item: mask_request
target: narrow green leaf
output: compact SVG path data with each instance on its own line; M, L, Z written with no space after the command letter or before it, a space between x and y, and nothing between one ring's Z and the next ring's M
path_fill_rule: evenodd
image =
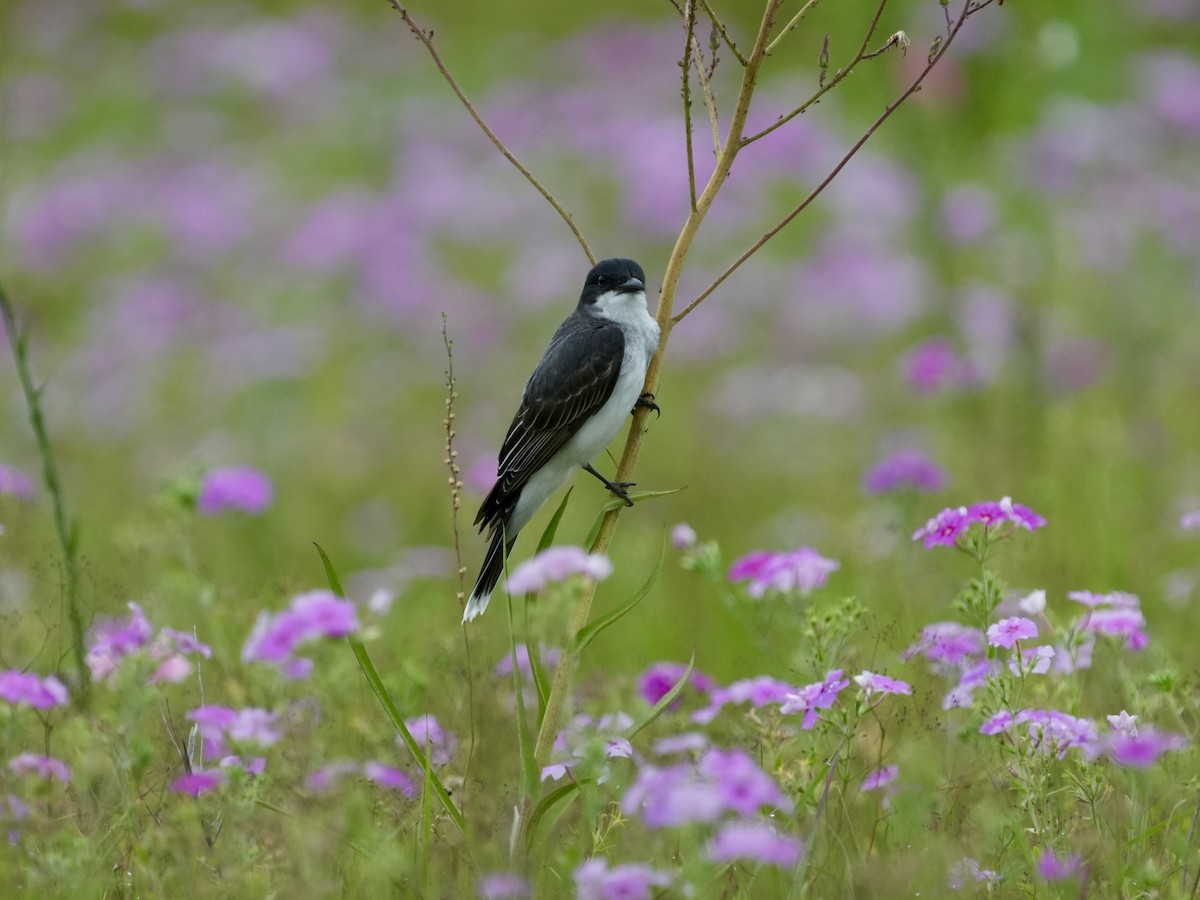
M571 781L543 797L531 813L527 830L527 840L531 845L537 841L537 832L544 818L562 801L571 799L578 794L580 783L575 781ZM560 813L566 809L565 805Z
M576 652L580 653L603 631L618 621L639 604L649 593L661 572L664 563L666 547L666 536L664 532L660 548L660 553L653 569L648 578L628 602L619 608L582 628L575 637Z
M539 541L537 548L537 552L541 552L549 547L552 543L569 501L573 489L573 485L567 491L543 533Z
M605 515L610 511L627 506L621 498L613 496L602 505L584 543L590 552L594 547L597 538ZM659 491L638 491L629 493L629 497L635 502L671 495L683 491L685 487Z
M428 782L460 834L467 841L467 828L463 816L451 799L449 793L439 779L426 755L412 736L373 664L362 642L354 634L347 635L348 642L357 659L367 681L410 754L423 771ZM345 597L340 581L330 559L321 546L314 542L323 563L331 589L338 597Z
M513 666L512 674L517 714L518 740L522 773L522 807L525 800L535 796L540 787L540 780L536 762L532 737L528 725L520 674L516 652L517 638L513 614L513 603L511 595L507 595L507 605L510 634L510 650Z
M625 733L625 737L630 740L656 720L674 701L687 683L693 670L695 654L694 650L684 673L671 689L659 700L642 721L630 727Z
M538 723L539 727L544 717L550 686L545 670L540 659L540 644L535 640L527 639L526 645L534 682L538 697L539 705Z

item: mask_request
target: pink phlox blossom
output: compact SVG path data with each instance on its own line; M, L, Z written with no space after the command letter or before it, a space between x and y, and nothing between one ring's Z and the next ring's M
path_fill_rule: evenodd
M806 685L794 692L787 694L784 702L779 709L782 714L802 714L801 726L803 730L812 730L819 718L818 710L831 708L836 701L840 692L850 684L849 679L843 678L843 670L836 669L828 672L822 681Z
M673 527L670 536L673 547L678 550L686 550L696 545L698 536L694 529L686 523L681 522Z
M54 674L43 678L31 673L9 670L0 673L0 698L13 705L24 705L43 710L66 704L69 698L67 689Z
M652 748L653 753L660 756L700 752L709 746L709 740L706 734L698 732L687 732L662 738L655 742Z
M986 501L967 507L963 506L944 509L913 534L913 541L924 539L925 548L937 546L956 546L958 538L974 524L981 524L986 529L998 528L1008 523L1030 531L1040 529L1046 525L1046 520L1028 507L1015 502L1008 496L998 501Z
M607 860L602 857L595 857L586 861L575 870L576 900L648 900L653 895L668 887L672 881L671 875L642 864L626 864L610 868Z
M238 467L221 467L210 470L202 477L196 504L198 511L203 515L212 516L229 511L239 511L254 515L264 513L271 505L274 498L274 489L271 481L263 472L251 467L242 466Z
M121 659L142 647L151 638L152 628L138 603L132 601L127 604L132 614L126 619L118 619L100 623L92 629L91 644L85 656L93 680L109 679L114 673Z
M993 624L987 629L988 642L991 646L1010 648L1018 641L1037 637L1038 631L1036 624L1032 620L1022 617L1009 617Z
M483 875L478 882L477 889L480 900L521 900L532 896L532 889L529 880L520 874L509 872L491 872Z
M1080 748L1086 750L1094 744L1098 736L1096 728L1092 721L1055 710L1025 709L1016 714L1015 723L1028 725L1028 736L1033 750L1063 758L1069 748Z
M1009 711L1001 710L993 715L982 724L979 731L982 734L990 736L1010 731L1014 723L1014 717Z
M1082 861L1079 854L1059 855L1050 850L1044 850L1037 863L1038 874L1045 880L1049 882L1055 882L1072 878L1082 870Z
M540 593L551 584L559 582L573 575L581 575L594 581L601 581L610 576L613 570L612 562L605 555L588 553L580 547L570 546L549 547L517 567L507 581L507 590L509 594Z
M1106 755L1121 767L1145 769L1152 767L1164 753L1185 749L1188 745L1187 738L1181 734L1162 732L1149 726L1134 730L1132 734L1114 730L1094 743L1087 754L1091 757Z
M683 676L688 667L684 663L664 661L655 663L643 672L639 680L639 690L646 702L653 706L667 694ZM688 687L700 693L707 694L717 686L713 678L693 668L684 689L677 698L672 708L678 705Z
M728 822L721 826L704 851L711 862L726 863L742 860L778 866L787 869L795 867L803 854L802 844L796 838L783 834L771 823L754 819L741 819Z
M1048 644L1035 647L1022 647L1019 653L1011 654L1007 661L1009 670L1016 675L1040 675L1048 673L1056 656L1056 649Z
M1144 630L1146 620L1141 610L1135 607L1114 607L1110 608L1094 608L1087 615L1082 624L1083 631L1092 633L1121 638L1128 649L1138 651L1144 649L1148 643L1148 637Z
M206 771L196 770L172 781L168 788L173 792L188 794L196 798L201 794L215 789L227 781L227 775L221 770L210 770Z
M533 675L528 646L523 643L518 643L515 647L517 670L522 677L532 681ZM542 669L548 669L556 666L561 656L561 650L554 647L541 646L539 658ZM495 675L502 678L511 676L513 669L513 653L506 652L497 662L494 668Z
M1023 613L1030 616L1042 615L1046 607L1046 594L1045 590L1040 589L1033 591L1021 598L1018 602L1018 606Z
M288 608L275 615L262 611L242 650L243 661L261 661L273 663L285 668L294 662L293 654L300 645L326 638L343 637L360 629L354 602L337 597L332 591L318 590L296 595Z
M700 759L697 771L701 777L716 785L724 807L744 815L755 813L765 805L786 811L792 810L792 802L782 792L771 777L762 771L745 751L738 749L724 750L713 748L704 753Z
M369 761L364 763L362 769L364 777L369 781L385 788L398 791L408 798L416 796L416 787L411 778L401 770L376 761Z
M16 774L34 774L43 779L47 780L56 779L61 782L66 783L71 780L71 775L68 767L64 762L54 757L25 752L13 757L9 762L9 769Z
M436 766L444 766L450 762L458 745L458 740L456 736L442 727L439 721L435 716L427 714L405 720L405 724L414 740L424 755L428 745L431 762Z
M912 534L912 541L924 539L924 546L928 549L937 546L955 546L958 537L966 531L972 523L967 513L967 508L961 506L957 508L946 508L927 521L926 525Z
M1089 591L1073 591L1068 593L1068 598L1089 607L1106 607L1110 606L1122 608L1139 608L1141 601L1137 595L1122 591L1114 591L1106 593L1097 593Z
M360 764L352 760L337 760L325 764L312 771L307 778L305 784L307 790L316 794L325 794L334 787L336 783L351 775L358 774L361 770Z
M728 573L729 581L748 581L747 594L754 598L762 598L769 590L784 593L796 591L804 595L825 584L830 574L841 567L837 561L824 557L811 547L801 547L793 551L784 552L756 551L741 557L733 563Z
M901 680L864 670L861 674L854 676L853 680L860 688L865 698L870 698L875 694L897 694L912 695L911 685Z
M31 501L35 494L35 487L33 479L23 471L5 464L0 464L0 495L8 495L23 501Z
M873 771L864 778L860 790L864 792L868 792L880 789L894 782L898 775L898 766L890 765Z
M756 708L771 704L785 703L789 694L797 690L793 685L765 676L759 676L754 678L739 680L726 687L716 687L709 693L709 706L692 713L692 720L699 724L706 724L712 721L720 711L724 705L748 702Z
M924 454L916 450L902 450L894 453L872 466L863 476L863 488L867 493L876 494L907 489L931 492L939 491L945 487L947 480L946 473Z
M957 670L972 657L978 656L984 652L985 644L984 634L980 629L953 622L939 622L924 628L918 641L905 650L902 656L903 661L910 659L915 655L922 655L943 669Z
M1129 714L1124 708L1119 714L1105 716L1114 732L1131 737L1136 737L1138 733L1137 724L1138 716Z

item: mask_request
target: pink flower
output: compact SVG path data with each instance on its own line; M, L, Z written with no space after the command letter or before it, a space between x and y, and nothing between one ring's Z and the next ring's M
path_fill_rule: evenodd
M8 495L24 501L31 501L35 494L34 482L27 474L13 467L0 463L0 495Z
M162 661L149 678L150 683L166 682L171 683L180 683L189 677L194 669L193 665L184 655L176 653Z
M70 771L64 762L53 757L26 753L22 753L10 760L9 765L10 770L17 774L33 773L46 780L56 779L64 783L71 781Z
M685 664L674 662L660 662L653 665L643 672L639 680L639 689L646 702L653 706L669 692L683 675L686 668ZM689 687L700 693L708 693L716 686L714 680L703 673L693 669L689 676L687 684L677 700L676 705Z
M903 681L879 674L864 670L861 674L854 676L854 681L862 690L865 697L870 698L874 693L887 694L897 694L912 695L912 686Z
M274 616L264 611L260 615L255 627L243 648L242 657L245 661L259 660L286 666L293 662L292 654L300 645L324 638L343 637L359 629L356 607L353 602L339 598L331 592L318 590L298 595L293 598L290 608Z
M1119 766L1143 769L1152 767L1162 754L1187 748L1187 740L1183 735L1160 732L1150 727L1146 727L1132 734L1115 731L1107 735L1097 746L1097 751L1108 754Z
M1074 876L1079 872L1082 866L1082 862L1078 854L1060 856L1049 850L1044 850L1037 863L1037 868L1040 875L1046 881L1053 882L1065 880Z
M770 824L758 820L747 819L728 822L720 828L705 850L708 859L713 862L725 863L744 860L778 866L786 869L793 868L800 860L803 850L799 841L787 835L782 835Z
M416 793L416 788L411 779L406 773L398 769L373 761L369 761L363 765L363 773L367 780L385 788L400 791L405 797L412 798Z
M576 900L649 900L654 890L668 887L672 880L670 874L656 870L644 864L626 864L610 869L607 860L601 856L586 861L575 870Z
M66 687L53 674L43 679L33 674L16 671L0 671L0 697L14 705L27 705L39 709L48 709L68 703L68 693Z
M170 784L169 789L177 793L184 793L197 797L201 794L215 789L227 780L227 776L223 771L217 770L204 771L196 770L191 773L177 778Z
M970 386L978 381L978 373L968 361L959 355L949 342L939 337L921 343L910 351L903 361L904 374L910 386L916 393L926 395L952 388L962 388Z
M434 766L443 766L449 763L453 756L458 744L456 736L443 728L435 716L426 714L405 720L405 724L414 740L424 754L427 747Z
M1200 529L1200 509L1184 513L1179 520L1180 527L1185 530Z
M86 662L94 680L103 680L112 676L122 658L142 647L151 638L152 628L137 602L129 602L128 607L132 612L127 620L113 620L99 624L92 631L92 645L86 654Z
M542 592L550 584L561 581L572 575L578 574L595 581L605 580L612 573L613 567L607 557L599 554L589 554L581 548L571 546L549 547L517 567L508 580L507 589L510 594L519 594L529 592Z
M260 514L270 507L273 501L274 491L270 479L259 470L249 467L225 467L211 470L203 476L197 500L197 509L202 515L211 516L232 510L245 512L254 515Z
M840 692L850 684L849 680L842 677L843 672L840 668L828 672L824 680L804 686L794 693L788 693L780 709L781 714L803 713L801 727L805 730L811 730L819 719L818 710L831 708Z
M861 791L866 792L877 790L890 784L898 777L898 766L893 765L878 769L868 774L861 785Z
M945 508L912 535L912 540L924 539L924 544L927 549L937 546L954 546L959 536L967 531L973 520L969 518L966 507Z
M798 591L802 596L825 584L830 574L840 568L840 563L822 556L812 548L802 547L794 551L786 552L757 551L746 555L735 561L729 571L728 576L731 581L749 580L748 595L759 599L769 590L783 592Z
M989 501L975 504L969 507L948 508L943 510L913 534L913 541L923 539L927 549L936 546L955 546L960 535L967 531L972 524L982 524L985 529L998 528L1007 523L1026 530L1036 530L1046 525L1046 520L1028 507L1015 502L1009 497L1004 497L999 501Z
M671 541L673 546L678 550L685 550L693 547L696 543L698 538L694 529L686 523L679 523L671 530Z
M944 471L920 451L912 450L901 450L890 455L870 468L863 477L863 488L867 493L877 494L901 490L911 490L934 492L943 489L948 481Z
M1134 715L1130 715L1124 708L1119 715L1108 715L1106 718L1114 732L1130 737L1136 737L1138 733L1137 724L1138 717Z
M992 646L1010 648L1018 641L1037 637L1038 633L1037 626L1033 621L1023 617L1010 617L993 624L987 630L988 643Z
M1144 633L1145 618L1140 609L1129 607L1094 609L1084 618L1082 629L1087 632L1122 638L1127 648L1136 651L1143 650L1148 643L1148 636Z
M1029 647L1021 648L1019 653L1015 653L1008 658L1008 669L1016 675L1041 675L1049 672L1056 654L1055 648L1047 645L1043 645L1036 647Z

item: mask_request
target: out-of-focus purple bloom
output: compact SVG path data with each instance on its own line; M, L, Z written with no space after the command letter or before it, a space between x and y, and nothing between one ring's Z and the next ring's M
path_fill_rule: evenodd
M983 723L978 731L982 734L991 736L1009 731L1012 727L1014 723L1014 718L1012 714L1003 710L996 713Z
M457 737L443 728L436 717L430 714L426 714L405 720L405 724L415 742L425 752L427 745L431 762L436 766L443 766L449 763L453 756L458 744Z
M716 786L724 808L746 815L754 814L765 805L787 810L791 808L791 802L782 792L771 777L763 772L745 751L736 748L726 751L715 748L708 751L701 757L698 768L699 775Z
M1037 637L1038 633L1036 623L1029 619L1022 617L1009 617L993 624L987 630L988 643L992 646L1010 648L1018 641Z
M1021 648L1019 653L1012 654L1008 660L1008 666L1011 672L1016 675L1041 675L1049 672L1056 653L1053 647L1045 645L1034 647L1027 647Z
M1200 510L1195 510L1184 513L1180 518L1179 525L1184 530L1200 529Z
M653 751L656 755L663 756L677 754L698 752L706 749L709 745L709 738L703 732L688 732L682 734L665 737L658 740L653 746Z
M779 833L771 824L757 820L747 819L728 822L720 828L704 851L709 861L725 863L740 860L746 860L788 868L794 867L800 860L803 850L801 843L796 839Z
M87 653L86 660L93 680L101 680L111 677L123 657L142 647L150 639L152 628L138 604L132 601L128 604L131 614L127 620L114 620L97 625L92 631L92 644Z
M1138 717L1134 715L1130 715L1124 708L1119 715L1108 715L1106 718L1114 732L1130 737L1136 737L1138 733L1137 724Z
M532 680L533 676L528 647L523 643L518 643L515 648L515 652L518 670L522 677ZM561 656L561 650L557 648L541 646L540 651L540 661L543 668L551 668L556 666ZM503 678L511 676L513 669L513 654L506 653L498 661L494 669L495 676Z
M14 705L27 705L39 709L48 709L68 703L68 691L59 679L53 675L41 678L34 674L15 671L0 672L0 698Z
M576 900L649 900L652 890L669 887L672 879L670 875L642 864L626 864L610 869L606 859L597 857L588 860L575 870Z
M21 753L9 761L9 769L17 775L31 773L47 780L56 779L64 783L71 781L71 774L66 764L57 758L29 753Z
M898 775L898 767L897 765L883 767L868 774L862 783L861 787L861 791L866 792L873 791L885 787L895 781Z
M409 776L401 770L376 761L368 761L363 766L363 774L366 779L384 788L400 791L405 797L412 798L416 793L416 788Z
M541 771L540 776L540 781L557 781L564 777L573 767L574 761L571 762L555 763L544 766Z
M1160 118L1186 135L1194 138L1200 136L1200 65L1193 56L1180 52L1165 52L1161 50L1138 59L1137 70L1142 77L1151 107Z
M1183 749L1189 746L1186 737L1180 734L1160 732L1151 727L1145 727L1132 734L1115 731L1094 742L1089 752L1090 756L1105 754L1120 766L1143 769L1152 767L1162 754Z
M1115 606L1121 608L1140 608L1140 598L1136 595L1127 592L1117 591L1101 594L1088 591L1073 591L1068 593L1068 598L1089 607Z
M1062 758L1068 749L1081 748L1086 752L1095 744L1097 737L1095 725L1088 719L1080 718L1055 710L1025 709L1017 713L1015 717L1006 711L999 711L981 726L980 734L993 735L1010 732L1014 725L1028 725L1027 732L1032 750Z
M667 694L683 676L687 668L684 664L676 662L660 662L652 665L643 672L639 680L639 689L646 702L653 706ZM717 686L714 680L706 674L693 669L689 675L686 687L690 687L699 692L707 694ZM681 697L676 699L676 706L683 695L681 691Z
M764 676L737 681L724 688L716 687L710 693L708 706L693 713L692 720L700 724L706 724L712 721L725 704L749 702L756 708L772 703L783 703L788 699L788 695L796 690L793 685Z
M313 206L291 235L283 251L284 260L294 266L327 273L349 265L359 258L372 239L371 233L376 224L372 209L370 198L357 192L342 192L326 197ZM495 481L496 474L493 470L490 481Z
M841 690L849 686L850 681L842 677L844 670L836 669L828 672L822 681L803 686L796 692L787 694L784 702L779 709L782 714L802 714L802 729L811 730L819 719L818 710L831 708Z
M216 468L206 472L202 479L197 500L197 509L201 514L210 516L229 511L240 511L256 515L262 513L271 506L274 496L274 489L271 481L264 473L250 466Z
M595 581L605 580L612 573L613 567L611 561L601 554L589 554L580 547L568 546L549 547L517 567L507 581L507 591L511 594L542 591L549 585L563 580L572 575L578 574Z
M729 569L728 578L732 581L750 581L746 591L750 597L760 598L769 590L783 592L798 591L802 596L825 584L830 574L840 568L840 563L822 556L812 548L801 547L794 551L786 552L756 551L737 559Z
M189 677L194 670L193 664L184 655L176 653L166 658L159 664L149 678L149 683L180 683Z
M864 670L861 674L854 676L853 680L861 689L865 697L869 698L874 694L895 694L912 695L911 685L901 680Z
M1059 855L1050 850L1045 850L1037 861L1037 869L1040 876L1048 882L1062 881L1075 876L1081 871L1082 863L1079 854Z
M944 488L948 480L945 472L923 453L916 450L902 450L892 454L874 465L864 474L863 487L866 492L876 494L900 490L912 490L934 492Z
M257 777L265 771L267 761L265 757L254 757L247 763L239 755L231 754L219 759L219 768L223 770L240 770L251 776Z
M974 703L973 692L985 684L992 669L991 663L986 659L982 659L964 668L959 683L947 693L943 700L943 709L971 707Z
M910 386L916 393L926 395L950 389L972 387L978 380L978 374L972 365L957 352L947 340L934 338L924 342L911 350L903 360L904 375Z
M482 875L477 887L480 900L517 900L531 896L531 887L528 879L518 873L504 872L493 872Z
M359 773L361 767L357 762L350 760L340 760L327 763L310 773L305 783L306 788L313 793L321 794L327 792L339 781L348 776Z
M954 622L942 622L930 625L923 629L919 640L904 651L902 658L906 660L917 654L923 655L932 662L951 669L958 669L971 657L981 654L984 650L984 635L981 630Z
M981 868L978 862L969 857L965 857L960 862L951 867L948 880L948 887L953 890L961 890L967 882L982 883L993 885L998 884L1000 880L999 873L993 870Z
M33 500L35 493L35 486L32 478L22 471L5 464L0 464L0 496L7 495L26 501Z
M1133 607L1118 607L1114 608L1095 608L1083 619L1082 628L1086 632L1122 638L1127 648L1136 651L1143 650L1148 643L1148 637L1144 630L1145 618L1140 609Z
M276 729L277 715L261 708L244 708L237 711L237 715L228 727L228 736L231 741L240 742L251 742L266 746L276 743L283 735Z
M343 637L359 629L356 606L353 602L338 597L330 591L313 591L293 597L290 608L274 616L264 611L260 615L255 627L243 648L242 657L244 661L259 660L285 666L293 661L292 654L302 644L323 638Z
M1018 601L1018 606L1022 612L1032 616L1039 615L1043 613L1046 607L1046 591L1038 589L1033 591Z
M671 543L678 550L684 550L692 547L696 544L698 537L694 529L686 523L677 523L672 529L671 534Z
M227 780L226 773L220 770L201 771L197 770L180 777L171 782L169 788L172 792L188 794L196 798L201 794L215 789Z
M941 203L941 218L947 235L954 244L963 246L975 243L986 237L993 228L998 216L995 195L988 189L975 185L960 185L947 192Z

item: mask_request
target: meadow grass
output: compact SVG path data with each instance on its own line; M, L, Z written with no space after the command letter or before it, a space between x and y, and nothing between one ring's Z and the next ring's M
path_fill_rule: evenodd
M587 475L531 523L508 565L521 590L461 629L461 592L484 548L467 525L495 473L495 451L529 369L577 292L588 262L561 220L480 135L394 12L320 6L13 4L4 14L7 201L0 271L28 357L0 364L8 424L0 438L0 815L4 896L822 897L879 896L1195 897L1200 889L1200 780L1196 754L1200 397L1200 187L1195 180L1199 19L1185 3L996 7L973 18L931 78L811 206L673 331L634 478L644 493L600 558L587 556L608 498ZM493 128L556 194L599 255L631 255L660 280L689 203L678 68L684 28L674 10L614 5L609 16L538 3L520 10L452 4L434 22L441 54ZM938 4L887 6L877 44L904 28L913 45L865 62L838 91L740 154L679 275L679 309L810 191L919 68L945 23ZM817 88L826 31L832 72L851 58L869 9L816 7L768 59L747 127L761 130ZM741 68L726 47L710 81L725 122ZM537 746L564 650L571 675L560 724ZM692 101L697 178L714 166L701 96ZM761 11L716 10L744 50ZM590 629L573 634L573 610L595 590ZM30 429L25 377L45 427Z

